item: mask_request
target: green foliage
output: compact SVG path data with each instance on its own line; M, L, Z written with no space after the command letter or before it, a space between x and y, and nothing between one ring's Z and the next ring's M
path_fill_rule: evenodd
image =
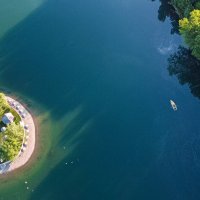
M10 107L6 99L4 94L2 93L0 93L0 116L3 115L6 110L6 109Z
M18 123L22 120L21 119L17 112L13 109L11 107L8 103L4 94L2 93L0 93L0 116L2 116L6 113L8 112L12 113L15 118L15 123L20 124ZM1 121L1 117L0 119Z
M2 93L0 93L0 120L5 113L10 112L12 113L15 118L14 117L14 122L7 126L6 131L4 132L0 132L0 159L4 162L11 160L13 160L18 154L21 148L23 140L24 132L23 128L21 127L19 123L21 120L20 116L18 114L7 102L5 95ZM1 122L0 124L0 128L5 125Z
M20 150L23 140L23 136L24 132L23 128L19 125L14 124L16 123L11 123L13 124L8 125L7 129L4 133L4 135L1 139L0 155L1 159L5 161L12 160L17 156Z
M187 45L189 46L192 51L192 54L199 59L200 59L200 10L194 10L190 13L190 17L188 18L184 18L180 20L179 19L180 32L183 36Z
M195 9L199 9L200 11L200 1L198 2L196 2L195 7Z
M180 17L188 17L190 13L194 8L191 1L189 0L171 0L171 4L175 7Z
M10 108L8 108L6 112L9 112L13 114L15 121L16 125L17 123L18 125L21 120L21 119L19 115L14 109Z

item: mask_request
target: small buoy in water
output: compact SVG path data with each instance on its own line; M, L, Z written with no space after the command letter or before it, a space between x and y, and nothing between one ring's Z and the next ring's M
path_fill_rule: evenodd
M29 182L25 181L25 185L26 184Z
M66 162L65 164L67 165L69 163Z
M27 187L27 191L29 188L30 187Z
M72 164L75 162L71 161L71 165Z

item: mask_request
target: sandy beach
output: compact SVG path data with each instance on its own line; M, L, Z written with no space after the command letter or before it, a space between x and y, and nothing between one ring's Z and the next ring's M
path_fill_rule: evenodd
M24 143L20 152L19 151L19 155L11 162L8 162L1 173L5 173L4 174L19 168L26 164L29 160L34 151L35 145L36 136L35 131L36 131L34 122L33 118L30 113L26 110L24 106L14 99L8 96L6 96L6 98L9 103L12 107L21 117L22 121L24 125L24 129L25 133L24 138Z

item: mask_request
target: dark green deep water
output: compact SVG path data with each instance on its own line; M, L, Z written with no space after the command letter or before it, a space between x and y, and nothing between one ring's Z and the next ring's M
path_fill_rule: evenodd
M171 45L176 46L181 42L179 37L170 35L170 22L160 23L157 18L159 3L143 0L39 0L35 1L31 0L0 0L0 80L1 88L7 90L27 103L35 115L40 127L39 155L37 159L22 171L0 182L0 199L63 200L163 200L195 200L200 199L200 153L200 123L200 104L198 99L193 97L187 86L181 86L175 77L169 77L167 69L167 59L172 52L159 52L159 48ZM169 102L173 98L178 105L178 112L174 112L170 107ZM25 180L28 180L30 189L26 189Z

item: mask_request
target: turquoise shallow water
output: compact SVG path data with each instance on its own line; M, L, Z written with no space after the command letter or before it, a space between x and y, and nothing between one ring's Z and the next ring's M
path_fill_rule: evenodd
M199 198L199 128L199 100L193 97L187 87L180 86L176 78L169 77L167 70L167 58L180 41L180 37L170 35L170 25L168 21L162 23L157 20L157 13L159 4L147 1L93 0L58 0L38 1L37 5L29 6L25 9L23 0L19 0L18 5L13 8L7 7L12 3L7 1L0 1L5 9L10 9L17 14L12 16L9 11L1 13L0 18L9 19L10 26L4 26L0 43L0 79L1 87L7 89L26 101L33 111L38 121L40 129L40 151L37 160L24 170L6 181L2 181L0 188L0 199L119 199L167 199L186 199L195 200ZM169 102L171 98L178 103L178 112L174 112L170 107ZM28 180L30 189L26 190L25 180ZM172 44L173 49L168 48Z

